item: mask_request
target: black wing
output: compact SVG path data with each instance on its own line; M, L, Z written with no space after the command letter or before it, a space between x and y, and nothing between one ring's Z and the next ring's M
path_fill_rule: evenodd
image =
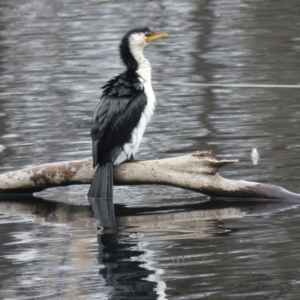
M132 131L137 125L140 119L142 113L147 103L147 98L143 90L136 91L129 93L132 95L120 95L112 94L108 96L104 94L93 115L93 123L91 131L91 135L93 144L93 165L94 167L99 163L109 160L114 161L122 151L122 148L125 143L130 141Z

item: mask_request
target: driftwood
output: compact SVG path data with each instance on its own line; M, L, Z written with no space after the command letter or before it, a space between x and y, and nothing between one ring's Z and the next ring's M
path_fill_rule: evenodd
M208 153L197 152L195 154L165 159L124 163L114 168L114 181L115 185L157 184L178 187L198 192L215 197L245 198L266 199L278 199L296 201L300 201L300 195L288 191L278 186L240 180L232 180L224 178L218 174L220 168L235 162L237 160L218 160ZM37 192L50 187L54 187L78 184L86 184L91 182L94 172L91 159L47 164L6 173L0 175L0 195L6 194L27 193Z

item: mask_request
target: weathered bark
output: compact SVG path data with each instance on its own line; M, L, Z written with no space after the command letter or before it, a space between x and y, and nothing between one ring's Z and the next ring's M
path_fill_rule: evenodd
M207 153L199 153L183 156L165 159L133 162L125 163L114 168L114 181L116 185L158 184L163 185L168 185L196 191L210 196L219 197L244 198L273 199L282 199L296 201L300 201L300 195L288 191L278 186L258 183L241 180L232 180L221 177L218 172L220 168L229 164L236 162L236 160L218 160ZM0 175L0 194L25 193L31 193L40 191L46 188L76 184L90 183L94 174L91 159L47 164L11 172Z

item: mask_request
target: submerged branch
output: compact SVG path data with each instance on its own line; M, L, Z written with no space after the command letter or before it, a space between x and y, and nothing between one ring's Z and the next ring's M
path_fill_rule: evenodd
M202 193L210 196L219 197L244 198L277 199L300 200L300 195L288 191L278 186L240 180L232 180L224 178L218 174L219 169L229 164L236 162L236 160L218 160L208 153L197 152L195 154L164 159L124 163L114 168L114 179L115 185L125 185L154 184L174 186ZM0 194L31 193L40 191L47 188L54 187L78 184L87 184L91 182L94 172L91 159L45 164L8 173L0 174Z

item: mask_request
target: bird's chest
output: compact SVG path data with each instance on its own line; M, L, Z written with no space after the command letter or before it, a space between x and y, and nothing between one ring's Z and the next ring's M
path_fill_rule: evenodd
M131 157L135 155L139 147L144 133L147 125L151 119L154 113L156 101L154 93L152 87L150 83L143 83L144 87L144 91L147 97L147 103L142 113L139 121L137 125L134 129L131 134L131 138L129 142L123 145L122 151L113 165L117 165L125 161L130 159Z

